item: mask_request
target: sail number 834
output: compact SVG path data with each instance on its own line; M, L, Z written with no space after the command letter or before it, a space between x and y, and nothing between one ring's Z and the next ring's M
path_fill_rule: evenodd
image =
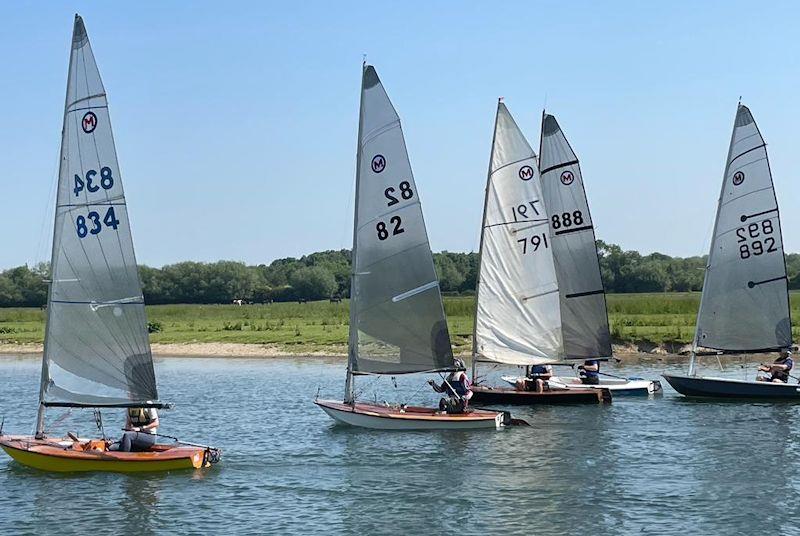
M88 170L82 179L78 174L74 175L74 186L73 191L76 197L85 189L89 192L93 193L99 191L101 188L107 190L111 189L114 183L114 179L112 175L112 171L110 167L102 167L100 170L100 182L99 186L93 183L98 173L96 170Z
M775 238L767 235L773 234L774 229L771 220L767 219L759 223L752 223L745 227L736 228L737 243L739 246L739 254L741 259L747 259L753 256L759 256L765 253L770 253L778 251L775 242Z
M113 206L109 206L101 221L100 213L93 211L88 212L87 216L81 215L77 216L76 221L76 231L79 238L85 238L88 234L97 235L103 230L103 223L106 227L110 227L116 230L121 222L116 218Z

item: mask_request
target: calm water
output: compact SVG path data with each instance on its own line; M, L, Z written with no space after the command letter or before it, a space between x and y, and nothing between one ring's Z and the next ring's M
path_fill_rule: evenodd
M55 475L25 469L0 452L0 532L51 534L87 531L128 535L222 533L321 534L485 534L502 532L533 534L754 534L798 534L800 464L795 453L800 405L684 401L667 386L665 396L653 399L616 399L612 405L515 409L534 426L500 431L414 433L369 431L336 426L311 403L319 385L323 395L341 397L344 362L315 360L169 359L157 361L161 398L175 402L175 409L162 414L162 432L223 447L223 462L208 471L135 476L113 474ZM34 359L0 358L0 409L8 432L29 433L34 421L40 362ZM421 386L421 378L403 378L398 389L386 378L364 392L368 398L377 386L382 398L401 399ZM92 434L95 428L90 411L76 411L59 427ZM122 414L104 413L107 431L117 430L122 423ZM614 371L655 377L662 369L637 367ZM414 399L435 401L425 388Z

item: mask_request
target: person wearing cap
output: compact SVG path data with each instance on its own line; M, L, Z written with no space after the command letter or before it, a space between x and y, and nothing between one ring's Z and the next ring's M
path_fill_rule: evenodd
M771 365L766 365L762 364L758 369L760 372L769 373L769 376L760 376L755 379L759 381L780 383L788 383L790 372L793 367L793 362L791 350L785 349L780 352L779 356Z
M583 365L578 366L580 379L583 384L592 385L599 385L599 381L600 361L595 359L586 360Z
M446 379L439 386L432 380L427 380L436 393L442 393L447 394L448 398L440 400L439 407L441 411L445 411L449 413L463 413L468 411L468 404L473 395L471 388L471 383L466 373L466 368L464 362L460 359L455 359L455 364L456 370L450 373Z

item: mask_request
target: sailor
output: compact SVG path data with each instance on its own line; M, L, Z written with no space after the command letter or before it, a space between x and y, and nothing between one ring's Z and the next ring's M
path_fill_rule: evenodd
M525 390L531 390L539 393L543 392L547 384L546 383L552 376L552 365L534 365L528 368L524 384Z
M769 376L760 376L755 379L758 381L762 381L780 383L788 383L790 372L793 367L793 360L791 356L791 349L782 349L778 358L770 365L761 365L758 370L770 374Z
M463 361L457 358L454 363L457 370L451 372L442 384L438 385L432 380L427 381L437 393L444 393L448 395L446 399L442 398L439 404L439 409L448 413L463 413L468 412L468 404L473 395L471 388L471 383L465 371L466 367Z
M583 384L592 385L598 385L599 381L600 361L595 359L586 360L583 365L578 366L580 379Z
M123 452L140 451L148 451L156 442L156 434L159 423L159 418L156 409L151 407L147 408L136 407L138 408L128 408L126 414L126 421L125 432L120 440L118 450Z

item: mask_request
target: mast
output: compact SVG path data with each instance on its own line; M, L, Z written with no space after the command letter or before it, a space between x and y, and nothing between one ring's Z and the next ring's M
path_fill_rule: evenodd
M353 229L353 243L351 253L351 284L349 306L350 319L349 328L348 359L345 388L344 403L355 404L353 366L358 348L358 333L356 313L354 305L354 294L356 287L355 281L356 277L356 255L358 236L358 217L361 157L362 153L361 145L363 122L363 97L364 75L366 68L365 60L362 64L362 82L360 92L359 119L357 146L357 154L356 177L354 210Z
M38 406L35 438L40 439L44 437L44 431L46 407L44 403L45 389L49 376L48 364L46 359L48 342L47 329L50 325L52 290L53 271L56 252L56 243L57 222L56 213L59 202L58 195L61 189L57 187L57 193L55 203L50 263L50 280L48 284L48 292L46 316L46 327L45 332ZM76 12L75 16L72 37L70 43L70 55L68 64L67 89L65 93L65 102L62 123L62 133L57 184L60 184L62 170L66 157L64 153L65 149L66 123L69 93L69 80L73 67L73 53L72 48L80 18Z
M499 112L499 104L503 101L503 96L498 99L498 108L496 112L495 124L493 132L493 137L488 168L484 199L479 248L477 261L478 265L478 271L476 275L475 309L473 321L472 344L472 381L475 382L478 355L477 342L477 325L478 309L477 305L480 288L481 270L482 266L481 259L483 252L488 198L492 171L492 160L495 146L497 130L497 124Z
M714 244L717 234L721 209L730 163L734 143L736 128L736 118L742 101L737 102L737 112L735 116L728 153L726 159L726 163L723 175L723 180L721 185L714 225L712 232L712 237L704 277L703 287L701 291L701 301L699 306L695 329L695 333L692 345L688 375L693 376L696 372L696 355L698 346L699 328L699 313L702 308L710 266L714 248Z

